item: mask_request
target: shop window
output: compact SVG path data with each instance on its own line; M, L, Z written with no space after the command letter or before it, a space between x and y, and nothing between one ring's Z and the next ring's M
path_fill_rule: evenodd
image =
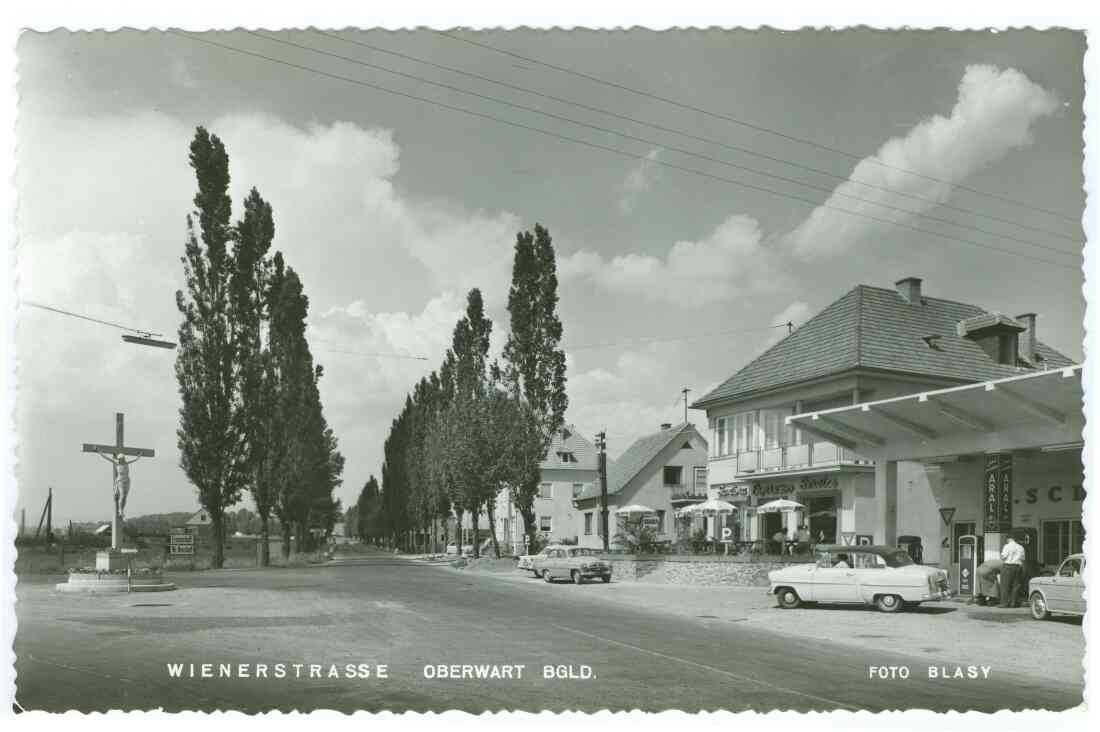
M811 497L803 502L807 505L806 517L808 521L808 527L812 542L821 543L835 543L837 538L837 499L835 495Z
M1042 522L1042 565L1047 566L1056 566L1068 556L1072 554L1081 553L1083 548L1084 532L1082 522L1078 520L1056 520Z

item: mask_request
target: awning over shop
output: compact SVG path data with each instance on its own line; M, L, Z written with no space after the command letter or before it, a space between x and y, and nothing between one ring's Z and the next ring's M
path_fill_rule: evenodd
M1022 449L1052 449L1080 447L1084 425L1082 367L1078 365L985 382L925 392L833 409L794 415L787 418L787 422L816 437L850 449L871 460L916 460L943 456Z

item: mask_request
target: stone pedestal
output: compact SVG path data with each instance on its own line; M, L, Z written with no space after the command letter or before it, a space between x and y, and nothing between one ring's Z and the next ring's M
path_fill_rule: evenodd
M96 555L96 570L102 572L112 572L116 570L123 570L127 568L130 558L119 549L99 550Z

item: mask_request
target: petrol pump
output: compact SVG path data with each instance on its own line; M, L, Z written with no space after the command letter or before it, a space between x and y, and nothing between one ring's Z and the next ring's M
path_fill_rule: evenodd
M971 596L975 594L977 581L976 572L978 566L983 560L984 552L983 537L972 535L963 535L958 538L958 545L959 567L957 592L961 596Z

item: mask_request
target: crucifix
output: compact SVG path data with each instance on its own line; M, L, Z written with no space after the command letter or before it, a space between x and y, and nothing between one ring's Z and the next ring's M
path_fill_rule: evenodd
M113 468L114 496L114 510L112 520L112 550L120 549L122 526L122 517L130 487L129 465L142 457L155 457L154 449L130 447L124 446L124 413L116 413L116 443L112 445L92 444L84 443L82 451L86 453L96 453L112 464ZM125 456L133 456L128 461Z

